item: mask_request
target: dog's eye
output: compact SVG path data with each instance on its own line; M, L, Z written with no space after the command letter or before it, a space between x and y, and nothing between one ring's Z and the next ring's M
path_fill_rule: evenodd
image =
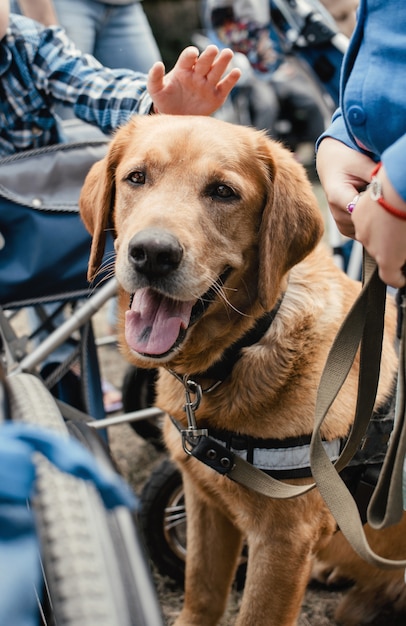
M211 191L211 195L216 198L224 199L228 199L233 198L237 195L233 189L227 185L223 184L218 184L213 187Z
M130 182L134 184L141 185L145 184L145 173L141 171L134 171L129 174L127 178Z

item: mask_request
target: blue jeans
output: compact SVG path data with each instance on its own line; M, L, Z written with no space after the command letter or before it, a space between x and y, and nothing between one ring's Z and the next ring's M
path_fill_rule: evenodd
M162 59L159 50L141 3L137 1L129 4L121 5L107 4L93 0L54 0L54 4L60 24L64 27L68 35L80 50L85 53L90 53L104 65L113 68L126 68L147 73L153 64Z
M59 23L66 31L69 37L83 53L90 53L106 67L115 68L126 68L141 72L147 73L153 64L161 59L161 55L142 5L140 1L130 2L121 6L92 0L53 0ZM17 1L12 0L11 9L15 12Z

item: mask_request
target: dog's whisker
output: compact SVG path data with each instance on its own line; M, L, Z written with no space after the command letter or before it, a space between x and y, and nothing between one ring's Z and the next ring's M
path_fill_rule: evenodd
M116 258L116 253L114 252L110 252L103 261L102 265L99 267L98 272L100 272L104 271L112 266L114 267Z
M114 272L115 268L115 258L108 260L106 259L103 263L98 269L96 273L96 277L107 272Z
M225 305L226 305L240 315L244 317L250 317L250 316L240 310L232 304L225 293L225 287L221 285L215 284L214 289L217 293ZM233 289L234 292L238 291L237 289Z
M107 282L109 278L112 278L112 276L108 277L106 277L101 280L96 284L94 284L90 285L89 290L89 296L93 296L97 289L98 289L105 283Z
M106 255L106 258L103 264L103 266L106 264L114 263L116 258L116 254L115 252L111 252Z
M235 293L239 292L237 288L229 287L225 286L224 283L220 282L217 276L208 274L207 277L213 285L213 289L217 294L222 301L223 301L224 305L244 317L251 317L245 313L237 308L232 304L227 296L227 291ZM196 296L196 298L203 302L206 300L200 296Z
M115 276L115 265L114 261L109 263L104 263L97 271L93 280L90 285L90 293L92 296L96 289L109 280Z

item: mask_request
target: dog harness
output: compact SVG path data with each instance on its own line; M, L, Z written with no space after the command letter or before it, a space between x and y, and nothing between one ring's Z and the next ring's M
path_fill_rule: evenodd
M195 412L199 407L203 394L215 389L230 375L235 364L240 357L242 348L255 344L266 332L279 310L282 298L270 313L265 314L248 333L226 351L223 359L203 373L181 377L176 372L169 370L184 386L186 401L184 408L188 419L187 429L170 415L171 420L182 436L182 443L184 451L223 475L228 475L233 468L237 456L258 470L275 479L279 480L311 478L310 457L310 448L311 434L292 438L278 439L253 437L239 433L196 425ZM358 452L340 474L355 499L362 519L366 522L366 510L380 471L385 455L389 438L393 428L394 402L394 392L387 402L375 412L370 421ZM331 461L337 461L348 438L338 438L331 441L323 441L323 445ZM210 388L204 390L192 379L198 377L218 379Z
M187 429L170 415L172 422L181 434L183 447L185 452L224 476L228 476L234 468L237 456L258 470L276 480L284 480L311 477L310 458L310 447L311 435L280 440L276 439L256 438L224 430L198 428L193 412L199 407L200 399L190 402L190 391L186 390L187 401L185 407L188 418L188 425ZM373 415L369 423L367 432L358 451L350 462L340 473L343 480L352 494L357 505L363 524L367 521L367 508L378 479L387 448L390 435L393 429L393 417L394 403L391 399ZM331 461L337 460L346 443L346 438L322 442ZM196 392L195 382L189 380L184 383L189 386ZM198 399L201 391L196 393Z

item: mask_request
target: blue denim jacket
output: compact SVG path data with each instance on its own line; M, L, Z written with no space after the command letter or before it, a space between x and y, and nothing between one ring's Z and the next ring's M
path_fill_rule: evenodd
M382 160L391 183L402 198L406 199L406 0L360 0L358 21L343 63L341 79L341 97L340 106L335 113L330 126L318 141L327 136L333 137L354 148L366 153L377 161Z

